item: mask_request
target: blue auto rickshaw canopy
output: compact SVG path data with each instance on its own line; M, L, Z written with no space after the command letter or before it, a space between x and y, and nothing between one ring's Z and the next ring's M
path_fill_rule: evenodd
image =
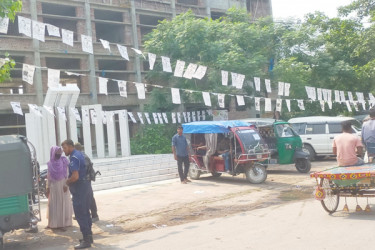
M249 123L242 121L234 120L230 120L232 121L201 121L182 124L183 129L183 133L188 134L197 134L218 133L226 133L230 132L230 128L237 127L249 127L250 125Z

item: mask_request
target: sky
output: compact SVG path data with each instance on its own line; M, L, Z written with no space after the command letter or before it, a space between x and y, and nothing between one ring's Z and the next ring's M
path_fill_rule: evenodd
M352 0L272 0L272 6L273 16L275 20L282 20L287 19L291 17L302 19L305 14L317 11L323 12L330 17L334 17L337 16L337 8L341 6L346 5L352 2Z

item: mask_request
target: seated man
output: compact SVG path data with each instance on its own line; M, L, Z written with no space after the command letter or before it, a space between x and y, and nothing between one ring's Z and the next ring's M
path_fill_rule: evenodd
M229 160L230 154L230 141L228 138L224 137L218 142L217 148L217 152L219 156L220 155L224 158L225 162L225 170L226 172L230 172L230 164Z
M344 121L342 124L342 129L343 133L335 137L333 143L333 154L337 156L338 165L342 167L347 166L358 166L364 164L364 161L356 155L362 155L363 150L363 146L360 139L356 134L352 134L352 129L350 121Z

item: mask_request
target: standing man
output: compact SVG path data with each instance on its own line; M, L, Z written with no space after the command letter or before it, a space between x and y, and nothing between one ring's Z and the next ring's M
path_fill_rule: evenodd
M177 130L177 134L172 137L172 150L174 155L174 159L177 160L179 176L182 184L186 184L191 181L187 179L188 171L189 171L190 155L186 138L183 134L183 128L182 126L178 126ZM184 162L184 170L182 169L182 165Z
M370 159L371 156L374 160L375 154L375 107L373 107L369 110L369 114L370 118L365 122L363 124L361 133L362 141L365 146L367 150L367 154Z
M95 181L95 172L93 168L93 164L90 158L83 152L83 148L81 144L78 141L74 146L76 150L80 151L83 155L85 160L85 164L87 171L87 180L91 181L90 182L91 187L93 186L91 185L92 181ZM95 199L92 191L92 201L90 206L90 210L91 214L92 222L96 222L99 221L99 217L97 211L97 207Z
M364 164L364 161L356 155L362 155L363 150L363 146L360 139L356 134L352 134L352 127L350 121L344 121L342 124L342 129L343 133L335 137L333 141L333 155L337 155L337 159L338 165L342 167L349 166L358 166Z
M73 141L69 139L64 141L61 145L66 156L69 156L70 161L69 168L69 177L66 182L69 187L70 191L72 195L73 207L76 219L80 227L80 229L83 235L83 240L80 241L80 244L73 247L76 249L80 249L89 248L93 242L92 229L91 231L92 223L89 210L91 204L92 196L92 191L90 181L86 178L87 173L85 165L85 160L83 154L79 151L75 150Z

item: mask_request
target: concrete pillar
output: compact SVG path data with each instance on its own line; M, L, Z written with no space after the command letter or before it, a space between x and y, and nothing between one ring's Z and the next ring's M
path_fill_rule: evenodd
M43 154L43 158L49 160L50 156L50 149L52 146L61 145L57 142L56 137L55 116L54 116L45 109L43 107L42 112L43 117L42 120L42 125L41 129L43 134L42 138L43 150L41 153Z
M208 17L211 17L211 13L210 2L212 0L205 0L206 14Z
M105 146L104 133L104 129L102 119L102 109L101 105L95 105L95 107L94 108L97 114L97 122L95 125L96 146L97 152L97 157L100 158L105 158Z
M90 54L89 53L88 58L89 72L90 70L89 76L90 94L91 98L91 102L92 104L96 104L98 103L97 94L97 82L95 76L96 76L95 71L95 64L94 55ZM85 17L86 31L86 35L91 36L92 36L91 14L90 4L89 0L85 0ZM93 38L94 42L95 38Z
M139 40L138 35L137 22L135 6L134 0L132 0L130 1L131 7L131 15L132 29L133 45L135 49L139 49ZM141 69L140 60L139 56L136 56L135 59L136 82L142 82Z
M129 128L128 119L128 115L127 110L121 110L118 112L119 116L119 123L120 133L121 147L121 151L122 157L130 156L131 155L130 144Z
M40 58L39 41L36 39L32 39L33 48L34 54L34 62L33 64L38 67L36 67L34 75L34 83L37 99L37 105L42 105L43 103L43 86L41 70L39 67L41 66ZM36 0L30 0L30 9L31 19L36 20L38 20L37 11L37 5Z
M60 145L64 140L68 139L67 132L66 120L64 118L56 109L55 115L56 113L57 131L58 131L57 135L57 144Z
M92 148L91 133L90 118L88 119L85 118L84 114L86 111L89 115L89 111L88 107L82 107L82 125L83 135L84 151L89 158L92 158Z
M176 17L176 7L175 3L176 5L176 0L171 0L172 17L174 17L172 18Z
M66 113L67 111L68 125L68 137L74 142L78 142L77 126L77 122L74 114L71 109L71 107L67 107Z
M114 115L112 112L107 112L107 116L106 114L107 120L107 129L108 147L108 156L111 157L116 157L117 155L117 146L116 129Z
M43 164L47 162L49 157L47 158L46 159L45 149L43 146L43 141L40 139L43 138L42 127L42 118L32 113L29 113L25 114L25 120L27 125L28 123L28 126L26 126L26 134L29 141L34 145L36 152L37 158L40 164Z

